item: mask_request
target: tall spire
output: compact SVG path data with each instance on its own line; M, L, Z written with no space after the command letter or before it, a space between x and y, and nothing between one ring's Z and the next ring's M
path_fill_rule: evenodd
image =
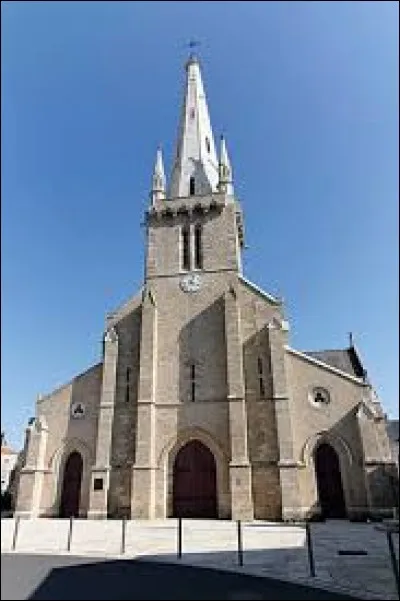
M233 195L233 182L232 169L228 154L225 140L223 136L221 136L220 156L219 163L219 173L218 190L227 194Z
M175 159L172 171L169 193L169 198L186 197L193 195L204 195L217 191L218 179L218 163L207 104L198 60L192 53L186 65L186 79L184 99L179 128Z
M165 199L166 191L166 182L161 148L159 147L157 150L156 159L153 174L152 181L151 198L153 204L156 201Z

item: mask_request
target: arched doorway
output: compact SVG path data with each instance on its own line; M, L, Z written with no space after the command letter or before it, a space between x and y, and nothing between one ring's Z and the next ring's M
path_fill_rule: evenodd
M180 449L176 456L173 471L173 517L206 518L212 518L217 517L216 463L213 454L204 444L197 440L189 442Z
M319 502L321 509L322 516L325 518L342 518L346 516L346 509L340 467L339 459L337 454L330 444L326 443L322 443L317 448L315 454L315 467Z
M60 508L60 517L76 517L79 515L80 495L83 466L83 461L79 452L75 451L69 455L65 465L62 488Z

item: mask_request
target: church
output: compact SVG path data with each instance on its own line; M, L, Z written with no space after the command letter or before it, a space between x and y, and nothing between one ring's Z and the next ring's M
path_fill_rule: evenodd
M393 486L394 463L386 430L386 417L352 339L347 348L306 352L292 349L282 301L247 279L242 271L241 255L244 242L243 212L235 195L232 169L225 139L216 148L198 57L191 55L185 66L184 95L172 172L166 181L161 148L157 150L148 208L145 213L146 241L144 286L127 302L106 317L101 361L53 392L37 399L35 417L30 420L26 433L22 464L19 471L15 515L23 517L48 516L100 518L156 519L172 517L283 520L338 518L361 519L391 515L395 500Z

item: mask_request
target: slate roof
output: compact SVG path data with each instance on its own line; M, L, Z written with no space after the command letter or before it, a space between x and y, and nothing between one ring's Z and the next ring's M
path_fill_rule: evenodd
M399 420L388 420L387 423L387 432L388 436L391 441L399 442Z
M315 351L304 351L304 354L310 357L318 360L344 372L356 377L363 377L364 373L364 369L356 352L353 346L347 349L343 349Z

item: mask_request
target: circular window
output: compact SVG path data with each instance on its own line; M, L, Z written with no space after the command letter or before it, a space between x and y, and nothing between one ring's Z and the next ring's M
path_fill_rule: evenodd
M319 407L328 405L330 402L330 397L329 392L324 388L320 387L316 387L312 389L309 395L309 399L311 403L315 406Z
M85 407L83 403L77 402L75 402L71 404L71 417L75 419L80 419L84 417L85 415Z

